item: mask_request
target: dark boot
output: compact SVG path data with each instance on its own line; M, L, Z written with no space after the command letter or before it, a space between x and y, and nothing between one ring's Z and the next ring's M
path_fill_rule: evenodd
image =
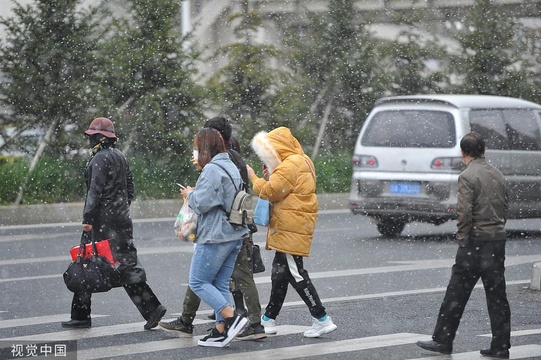
M83 323L79 324L81 328L82 327L90 327L91 297L92 293L74 293L72 301L71 310L71 318L72 320L62 323L62 327L78 327L76 326L72 326L78 324L78 322L88 322L88 326L82 326Z
M452 344L444 344L431 340L429 341L418 341L416 344L423 349L444 354L451 354L452 352Z
M496 358L509 359L510 356L509 351L510 350L505 349L501 350L488 349L484 350L481 350L480 353L483 356L487 356Z
M64 328L79 329L86 328L90 328L91 326L91 319L81 320L75 320L71 319L70 321L62 322L61 325Z
M156 309L150 316L147 322L144 326L144 330L149 330L158 326L159 321L160 321L165 314L166 313L166 309L163 305L159 305Z

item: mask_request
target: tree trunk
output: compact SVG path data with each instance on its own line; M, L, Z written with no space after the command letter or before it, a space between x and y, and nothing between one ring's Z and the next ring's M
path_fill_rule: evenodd
M25 189L28 182L33 172L37 166L38 162L51 138L53 133L57 126L59 120L55 119L49 127L44 137L40 143L31 163L29 170L19 189L19 192L15 201L14 205L20 205L23 199Z
M330 100L325 107L323 118L320 126L318 136L314 145L312 154L311 158L313 162L315 159L318 156L319 148L321 144L323 137L325 133L326 127L332 106L332 104Z
M309 112L309 116L303 120L300 124L299 128L303 128L306 124L308 120L312 118L314 113L325 95L328 89L328 84L326 84L324 88L318 94L315 101L314 101L310 107Z
M136 97L132 95L129 99L122 104L117 110L117 113L121 116L124 111L132 104ZM121 151L125 154L129 153L131 142L132 144L134 131L130 131L129 134L128 138L124 141L124 147Z

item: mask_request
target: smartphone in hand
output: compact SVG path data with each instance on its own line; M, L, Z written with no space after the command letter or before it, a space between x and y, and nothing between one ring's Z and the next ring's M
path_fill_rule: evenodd
M186 187L178 183L175 184L180 187L182 189L186 189Z

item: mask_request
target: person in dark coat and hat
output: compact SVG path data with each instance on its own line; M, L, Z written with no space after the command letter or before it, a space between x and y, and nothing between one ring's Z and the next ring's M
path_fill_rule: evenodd
M96 241L110 239L111 248L121 276L121 284L143 317L147 321L143 328L148 330L156 327L167 309L161 304L146 281L146 272L138 260L136 248L133 241L133 225L130 212L130 205L134 195L134 183L128 162L124 154L115 147L117 139L112 121L108 118L98 117L92 121L85 133L88 137L92 155L84 174L87 187L87 194L83 214L83 231L90 235ZM71 311L71 321L62 322L62 327L69 328L86 328L91 327L91 293L74 293Z

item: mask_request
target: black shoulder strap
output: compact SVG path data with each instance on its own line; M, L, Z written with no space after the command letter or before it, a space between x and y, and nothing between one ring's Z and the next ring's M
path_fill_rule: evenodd
M232 149L227 149L228 153L231 160L236 166L240 173L243 184L244 190L248 192L250 188L249 186L249 182L246 165L241 155L236 151Z

